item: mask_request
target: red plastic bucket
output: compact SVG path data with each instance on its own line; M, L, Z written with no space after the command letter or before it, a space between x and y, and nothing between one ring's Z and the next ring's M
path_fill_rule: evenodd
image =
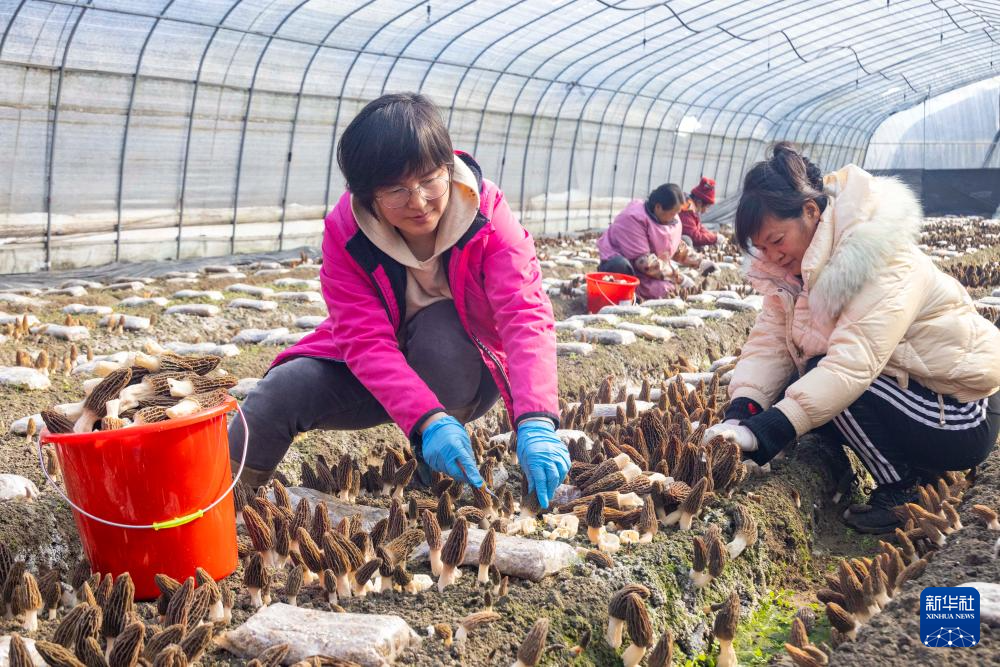
M235 513L232 492L234 483L229 456L226 413L240 408L232 397L224 404L186 417L110 431L84 433L52 434L43 428L39 442L39 455L42 443L54 444L67 491L64 497L72 507L82 544L94 572L117 574L129 572L134 582L137 599L152 599L160 594L153 577L160 572L183 582L200 566L216 579L224 578L236 570L238 558Z
M618 305L624 301L632 304L635 299L635 291L639 284L638 278L624 274L608 272L595 272L586 274L588 312L597 313L606 305ZM604 279L610 276L614 281Z

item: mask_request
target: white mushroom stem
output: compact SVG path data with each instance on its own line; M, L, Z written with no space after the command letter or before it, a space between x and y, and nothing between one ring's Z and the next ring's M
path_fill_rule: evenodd
M36 632L38 628L37 615L37 609L32 609L24 612L24 618L22 624L23 629L27 632Z
M135 352L133 360L133 364L154 372L158 371L160 366L160 361L157 357L141 352Z
M678 523L681 517L681 511L677 509L667 514L665 518L662 523L665 527L669 527L674 525Z
M624 625L624 619L619 619L612 616L609 616L608 624L605 638L608 645L612 648L616 649L620 647L622 643L622 637Z
M489 582L489 564L479 564L478 569L477 582L480 584L485 584Z
M48 613L47 617L49 621L54 620L57 618L57 611L56 607L51 607L48 609Z
M404 489L403 485L397 485L393 487L392 494L392 498L399 501L401 504L405 502L403 493Z
M84 402L80 402L61 404L54 406L53 410L61 414L71 420L77 420L82 415Z
M737 667L738 663L736 654L732 639L725 639L719 638L720 650L719 657L716 663L717 667Z
M106 402L106 415L115 419L118 419L120 415L121 403L120 399L113 399Z
M231 621L232 615L232 607L227 605L223 604L223 614L222 621L228 625Z
M605 533L605 526L593 527L588 526L587 532L588 538L592 544L599 544L601 540Z
M711 582L712 578L707 570L699 571L692 569L689 573L689 577L693 583L696 589L701 589L709 583Z
M168 378L167 381L170 395L174 397L183 398L196 393L193 381L185 379L178 379Z
M355 580L352 584L352 592L353 596L358 597L365 597L367 593L368 589L368 581L363 584L358 584Z
M680 515L679 524L679 530L690 530L692 526L693 521L695 517L695 513L689 513L681 511Z
M433 586L433 582L429 576L425 574L417 574L412 577L411 582L405 587L405 592L412 594L417 594L426 590L427 590ZM457 567L455 572L458 572Z
M257 587L248 587L248 589L252 606L256 609L261 608L264 604L262 597L261 588Z
M199 411L202 407L197 401L189 399L183 399L175 405L166 409L166 413L169 418L173 419L189 415Z
M224 620L225 611L221 598L211 605L208 614L208 620L213 623Z
M636 493L632 492L633 493L619 494L617 495L619 507L622 510L641 508L644 503L643 499Z
M640 544L651 543L656 531L655 529L650 529L642 532L640 536L638 541Z
M441 573L438 580L438 588L439 592L443 592L449 585L453 584L457 577L456 574L458 568L443 562Z
M303 586L307 586L310 585L319 579L318 575L307 569L306 569L303 575Z
M142 382L123 388L119 394L120 406L121 410L126 410L131 409L139 405L140 400L152 397L155 393L151 387L143 380Z
M453 640L454 645L461 651L468 636L468 632L465 626L460 624L457 630L454 635Z
M741 531L735 534L733 540L729 543L726 546L730 559L735 559L745 550L748 544L747 535Z
M441 558L441 553L442 549L439 545L437 548L429 550L429 555L431 568L433 576L440 576L442 571L443 565Z
M623 667L637 667L642 659L646 652L647 648L633 643L624 651L622 657L623 663Z
M327 596L328 603L332 605L338 604L338 594L334 591L330 591Z
M622 474L625 478L626 482L630 482L636 477L642 474L642 469L635 464L630 462L630 463L620 470Z
M352 590L349 579L348 572L337 576L336 575L337 589L338 596L342 598L350 598L352 595Z

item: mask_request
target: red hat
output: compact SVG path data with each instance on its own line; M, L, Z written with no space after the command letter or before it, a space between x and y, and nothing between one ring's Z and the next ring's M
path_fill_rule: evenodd
M715 201L715 181L707 177L702 177L700 183L691 192L691 196L696 198L707 204L714 205Z

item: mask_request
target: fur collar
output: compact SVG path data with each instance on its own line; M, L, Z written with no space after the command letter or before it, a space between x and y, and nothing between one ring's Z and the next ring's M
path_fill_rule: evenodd
M923 216L919 201L908 187L895 178L873 176L855 165L848 166L824 178L825 189L831 199L803 260L803 278L809 290L809 305L811 311L829 321L834 321L846 305L881 269L893 256L918 243ZM776 284L774 272L762 260L753 260L748 276Z

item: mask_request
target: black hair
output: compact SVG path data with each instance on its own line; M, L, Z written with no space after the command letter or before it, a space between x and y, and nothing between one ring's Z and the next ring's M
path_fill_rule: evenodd
M802 215L804 205L812 199L823 213L829 200L823 193L822 173L820 168L799 152L788 142L779 142L772 147L770 159L755 164L745 176L742 192L735 216L735 240L742 250L749 251L752 237L758 233L767 214L782 219L796 218Z
M656 204L660 205L662 209L667 210L672 209L686 201L686 196L680 186L672 183L668 183L659 186L651 193L647 199L646 203L649 209L653 210Z
M346 180L348 189L371 210L376 188L391 185L408 176L424 174L444 166L452 167L454 158L452 141L438 109L426 96L416 93L398 93L384 95L366 105L347 127L340 139L337 153L338 165Z

